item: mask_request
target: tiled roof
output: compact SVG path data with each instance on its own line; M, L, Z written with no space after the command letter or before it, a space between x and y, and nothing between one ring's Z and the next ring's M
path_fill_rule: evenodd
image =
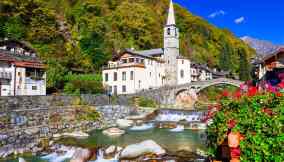
M277 51L271 54L270 54L263 58L263 62L264 61L271 58L272 57L278 55L279 53L283 53L284 51L284 47L280 47Z
M34 56L30 56L15 54L9 51L4 50L0 50L0 60L5 61L17 61L30 62L41 63L41 62L38 58Z
M131 52L134 52L133 53L148 57L152 57L158 55L163 55L164 54L164 50L162 48L158 48L156 49L145 50L137 51L133 51L131 49Z

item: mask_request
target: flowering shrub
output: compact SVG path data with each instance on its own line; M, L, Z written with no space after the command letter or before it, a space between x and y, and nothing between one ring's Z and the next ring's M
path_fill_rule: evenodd
M211 123L207 131L209 143L209 151L212 156L216 156L217 152L217 147L223 143L230 133L240 133L240 143L239 147L231 149L231 157L238 155L240 156L240 160L248 162L253 161L272 161L279 162L284 161L284 130L283 126L284 116L284 99L283 95L280 91L282 84L278 87L266 87L266 89L258 90L262 88L252 87L247 87L242 89L233 94L223 93L218 105L210 106L207 116L204 120Z

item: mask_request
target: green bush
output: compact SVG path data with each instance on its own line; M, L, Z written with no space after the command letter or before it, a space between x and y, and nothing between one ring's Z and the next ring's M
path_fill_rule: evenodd
M96 74L77 74L79 75L73 74L69 74L65 76L64 81L65 79L64 93L69 94L79 95L80 94L96 94L103 93L104 91L103 84L102 86L101 76Z
M100 117L100 113L96 111L93 107L87 106L83 106L85 107L76 108L76 120L79 121L97 121Z
M157 103L152 99L151 99L144 97L139 97L138 102L138 106L143 107L156 107L157 105Z
M217 147L226 139L228 131L238 132L245 137L240 144L241 157L241 161L249 162L252 161L272 161L279 162L284 160L284 135L283 131L284 111L284 97L280 92L274 93L269 93L259 92L254 96L246 95L232 98L227 96L220 101L220 105L218 105L218 111L214 111L213 124L210 125L207 131L211 155L217 155ZM234 124L232 128L230 125L232 120Z

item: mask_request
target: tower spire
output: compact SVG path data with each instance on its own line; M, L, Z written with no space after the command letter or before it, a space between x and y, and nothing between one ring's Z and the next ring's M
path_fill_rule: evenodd
M168 14L167 25L166 23L167 27L169 25L175 25L175 16L173 4L172 0L170 0L170 4Z

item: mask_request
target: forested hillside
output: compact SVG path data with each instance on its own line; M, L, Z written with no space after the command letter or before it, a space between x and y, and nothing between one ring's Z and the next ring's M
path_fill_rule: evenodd
M101 66L105 64L116 52L125 48L145 49L162 47L163 26L166 19L169 0L59 0L0 0L0 38L7 37L11 39L20 40L30 43L38 52L40 56L48 65L48 88L63 88L64 83L66 83L66 75L70 75L70 71L99 72ZM241 62L245 61L254 54L253 50L227 30L221 30L211 25L199 17L193 15L185 9L177 5L175 7L177 20L177 24L181 32L181 50L183 55L196 61L202 63L206 63L212 67L216 66L225 70L230 70L236 74L240 71L239 66ZM246 54L241 55L248 57L240 62L240 51Z

